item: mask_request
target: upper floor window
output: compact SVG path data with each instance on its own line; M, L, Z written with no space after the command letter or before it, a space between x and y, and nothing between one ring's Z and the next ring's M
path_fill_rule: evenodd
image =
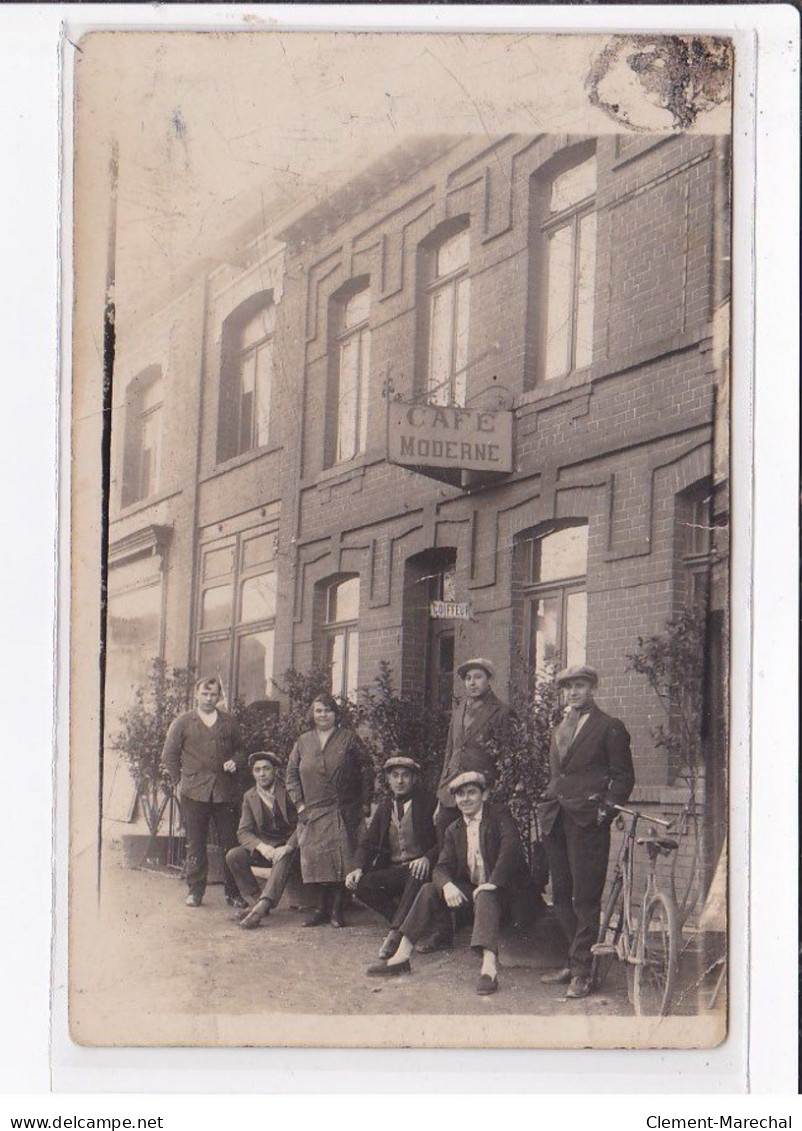
M201 548L197 645L198 677L218 676L231 704L236 697L247 703L276 697L272 682L276 607L277 599L275 563L276 549L276 532L256 529L208 544Z
M370 290L366 287L336 302L337 341L335 346L337 367L336 394L337 413L335 463L348 460L365 451L367 438L369 376L370 372L370 331L368 323L370 308Z
M470 231L466 224L455 232L450 222L451 234L423 248L426 327L426 360L425 391L428 402L443 405L465 405L467 394L468 343L470 311L470 278L468 273L470 246Z
M687 570L691 605L698 609L706 609L708 601L713 546L712 489L708 480L701 484L683 493L679 501L679 517L682 533L681 546L683 562Z
M269 443L272 384L273 380L273 335L275 324L275 308L267 293L253 297L241 305L225 322L223 328L218 447L218 462L225 460Z
M584 663L586 659L587 621L587 593L586 584L588 541L587 522L558 525L552 524L526 540L527 559L526 564L527 581L528 629L527 653L536 677L554 666L561 667Z
M163 382L161 370L157 365L144 371L131 382L128 389L122 492L122 505L126 506L147 498L157 493L160 485L163 417Z
M331 668L331 684L332 694L338 697L354 697L358 687L359 636L358 629L359 601L359 576L353 576L327 585L325 593L325 605L323 631L325 661Z
M595 208L596 180L596 156L592 154L576 164L555 174L543 188L541 212L542 228L544 315L544 337L541 368L542 378L548 380L588 367L592 363L597 219Z

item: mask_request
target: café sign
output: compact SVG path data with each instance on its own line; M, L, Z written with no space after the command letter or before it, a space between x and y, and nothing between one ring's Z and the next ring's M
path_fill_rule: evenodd
M512 413L508 411L490 410L390 401L388 413L388 462L466 486L513 472Z

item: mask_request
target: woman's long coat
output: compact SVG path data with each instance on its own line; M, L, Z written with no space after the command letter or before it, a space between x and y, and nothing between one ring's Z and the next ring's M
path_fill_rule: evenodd
M287 790L296 808L305 807L297 828L303 881L307 883L340 883L355 866L355 856L365 814L370 804L373 790L373 773L363 744L356 734L348 728L335 728L322 751L317 732L312 730L301 735L290 755L286 775Z

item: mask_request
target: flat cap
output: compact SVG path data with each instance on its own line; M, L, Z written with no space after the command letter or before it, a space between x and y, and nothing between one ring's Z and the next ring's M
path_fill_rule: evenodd
M257 761L268 761L277 768L282 768L283 762L279 755L272 751L258 751L251 754L248 759L248 765L251 770Z
M457 792L461 787L469 785L477 785L484 791L487 787L487 780L485 775L478 771L465 771L455 776L448 784L449 791L453 794Z
M457 667L457 673L459 677L464 679L468 671L472 669L477 668L484 670L491 679L495 676L495 669L493 664L490 660L479 657L468 660Z
M556 678L557 684L560 685L571 680L578 679L582 679L586 680L594 686L598 685L599 679L597 671L592 667L588 665L574 665L565 668L559 672Z
M401 768L408 769L418 774L422 771L419 763L410 757L401 755L398 755L389 757L383 764L383 771L387 772L394 768Z

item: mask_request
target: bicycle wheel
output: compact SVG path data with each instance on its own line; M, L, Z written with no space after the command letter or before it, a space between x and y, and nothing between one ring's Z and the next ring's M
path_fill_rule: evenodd
M616 957L616 948L623 928L624 915L623 885L619 876L614 882L603 911L597 944L605 948L604 953L592 955L591 984L595 990L600 990Z
M676 986L679 951L679 934L677 910L674 901L661 892L656 892L643 909L638 934L637 959L634 981L634 1005L636 1014L640 1016L660 1016L668 1014Z

